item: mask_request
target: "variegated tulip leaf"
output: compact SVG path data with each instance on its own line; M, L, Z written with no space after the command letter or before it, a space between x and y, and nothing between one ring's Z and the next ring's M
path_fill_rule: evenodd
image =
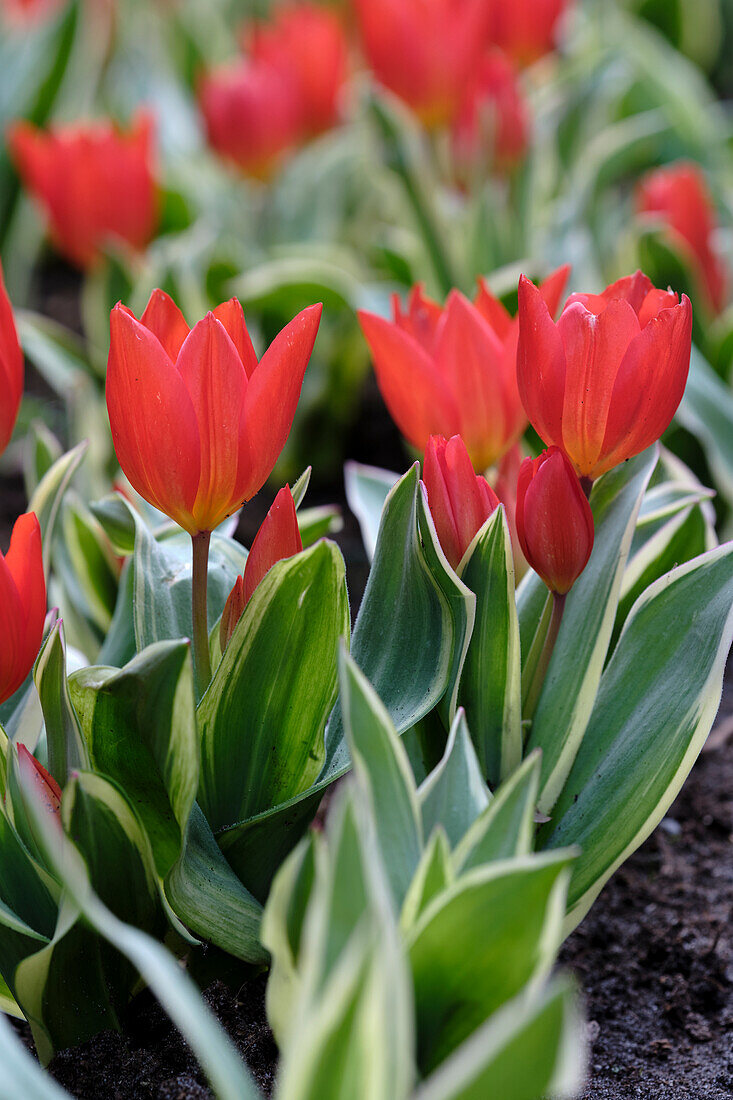
M557 798L580 746L593 705L614 626L621 583L642 497L657 460L657 445L603 476L594 486L591 498L595 527L595 543L588 564L568 595L559 633L532 722L527 750L542 749L542 765L539 804L541 810L548 813Z
M462 873L490 862L529 854L533 847L535 809L539 784L540 757L538 752L529 755L518 769L499 787L490 803L467 831L453 853L453 862L457 873Z
M489 518L471 544L460 567L460 578L476 596L476 619L460 681L459 702L465 708L467 721L484 776L492 788L516 768L522 757L520 634L516 606L512 547L504 509L501 505Z
M571 882L569 928L580 920L614 870L646 839L672 803L708 735L719 704L724 669L733 634L733 545L727 544L673 570L645 591L632 609L612 657L604 673L584 739L553 811L552 819L540 832L540 844L547 849L577 843L583 848Z
M689 374L684 396L676 414L676 420L697 437L702 444L717 487L729 504L733 502L733 433L730 426L733 421L733 395L694 346L693 346Z
M429 837L436 826L442 826L452 848L458 843L490 802L491 796L485 782L463 711L459 710L451 728L443 757L419 788L418 795L425 837Z
M27 510L37 514L42 533L44 567L47 573L52 550L56 523L64 495L88 448L88 441L84 440L60 457L41 478L29 502Z
M363 542L369 559L373 559L380 527L382 512L389 493L399 479L399 475L376 467L368 466L352 461L344 465L344 477L346 496L349 507L359 522Z
M16 1100L21 1097L25 1100L73 1100L72 1095L59 1085L51 1075L43 1071L37 1060L30 1054L13 1028L0 1013L0 1062L3 1067L3 1077L0 1083L0 1100Z
M183 837L197 790L199 773L199 745L194 704L190 646L184 641L164 641L148 647L120 670L98 666L82 669L70 676L69 691L94 767L120 784L139 812L151 842L159 875L165 875L180 854Z
M46 732L46 741L48 756L48 770L61 786L65 785L70 771L89 769L89 755L69 693L67 678L66 645L63 621L58 619L43 645L35 665L33 675L42 709Z

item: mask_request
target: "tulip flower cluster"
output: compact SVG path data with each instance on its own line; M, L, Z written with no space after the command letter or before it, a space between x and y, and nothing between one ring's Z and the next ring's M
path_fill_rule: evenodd
M266 180L287 153L311 137L329 128L338 120L340 95L347 75L348 50L345 35L337 15L314 3L290 3L280 7L270 23L249 23L243 31L244 56L228 67L210 71L201 80L199 98L210 144L218 152L253 177Z

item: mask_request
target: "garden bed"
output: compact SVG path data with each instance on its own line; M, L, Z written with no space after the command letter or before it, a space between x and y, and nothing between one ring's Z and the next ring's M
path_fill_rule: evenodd
M729 921L733 899L733 798L733 677L728 676L722 707L709 742L664 823L616 874L587 918L565 946L561 960L576 973L585 993L590 1045L590 1079L581 1100L725 1100L733 1093L733 945ZM188 1048L148 993L133 1001L126 1034L106 1033L74 1050L60 1053L50 1067L55 1077L78 1098L130 1100L204 1100L212 1095ZM264 1092L271 1093L278 1054L264 1016L264 979L259 978L234 992L219 982L207 989L206 999L246 1059Z

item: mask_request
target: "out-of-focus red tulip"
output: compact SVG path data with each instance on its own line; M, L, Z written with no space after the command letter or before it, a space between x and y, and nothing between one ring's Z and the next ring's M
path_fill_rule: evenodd
M426 447L429 435L461 435L476 470L482 471L498 460L521 435L528 421L519 397L516 375L518 323L482 284L473 304L457 291L451 293L444 309L424 295L419 285L412 290L406 312L395 297L393 301L393 322L364 311L358 316L372 353L378 384L388 409L404 436L420 451ZM553 274L542 287L551 309L555 311L569 270L564 268Z
M120 303L111 312L111 338L106 387L107 405L116 453L122 469L137 492L191 534L210 531L255 494L269 475L287 439L320 320L321 305L306 308L280 332L258 364L238 299L221 304L190 330L176 304L159 289L154 291L140 321Z
M267 65L282 73L284 79L291 83L299 115L299 130L303 137L317 134L331 127L338 118L339 96L347 76L348 46L342 24L336 13L314 3L296 2L278 7L270 21L248 24L244 33L245 46L255 62Z
M527 570L527 563L519 543L516 522L517 486L519 472L522 461L521 445L517 442L502 458L498 466L494 489L499 500L504 506L511 538L516 580L521 579Z
M483 476L475 474L471 460L461 437L457 435L448 440L441 436L430 436L425 454L423 476L430 510L441 546L452 567L456 569L477 532L499 504L499 499Z
M211 72L202 79L199 89L199 103L204 117L209 144L215 151L254 178L268 180L287 152L296 145L299 135L299 109L292 93L291 81L284 80L281 73L266 63L242 60L232 65Z
M0 0L0 10L8 21L18 25L39 22L51 17L63 4L65 0Z
M247 24L244 34L247 56L233 64L210 72L201 80L199 98L210 146L254 178L267 180L293 148L333 125L337 121L339 96L347 74L347 43L340 21L335 14L311 3L291 3L279 9L271 22Z
M592 550L594 539L594 527L591 509L571 464L559 448L552 446L535 459L526 458L521 466L518 479L516 512L518 535L523 552L530 565L553 593L562 596L568 592L586 566Z
M21 775L25 776L50 815L56 816L60 814L62 794L60 786L23 744L18 743L18 763Z
M221 648L223 652L246 605L264 576L277 562L295 555L303 549L294 500L287 484L278 493L256 535L248 555L243 576L238 577L227 600L221 622L220 631Z
M143 250L153 236L156 219L156 188L152 170L152 143L153 123L150 115L142 111L136 118L129 132L123 132L108 121L40 130L25 122L17 122L10 128L8 139L13 158L26 185L45 210L54 242L60 251L76 265L85 268L95 264L108 241L123 241L136 250Z
M34 513L26 513L17 519L13 529L9 550L4 557L0 553L0 631L3 641L0 651L0 703L5 702L22 685L33 665L41 645L46 609L46 591L43 567L40 525Z
M719 313L727 303L729 285L728 274L720 258L714 251L712 239L717 228L714 207L703 172L696 164L682 163L651 172L642 179L637 190L637 207L640 213L656 215L666 223L677 245L688 259L711 312Z
M690 362L692 312L689 298L654 288L647 277L639 271L611 285L600 295L572 294L555 324L538 289L522 275L519 286L519 316L520 330L517 363L519 390L529 419L545 443L560 446L580 476L591 480L650 446L666 430L683 395Z
M0 384L2 388L2 400L0 404L0 453L5 450L12 435L19 409L23 391L24 377L24 358L19 342L11 304L5 288L2 269L0 264Z
M413 108L427 126L445 125L453 120L467 88L473 83L486 42L487 10L486 0L354 0L363 50L370 66L378 80Z
M458 178L470 180L476 176L482 177L492 170L506 171L521 162L527 150L530 126L528 104L522 92L515 67L507 55L497 49L487 53L483 59L474 85L467 91L453 129L453 154Z
M487 0L487 5L490 10L489 23L489 38L492 43L500 47L522 65L529 64L555 48L559 21L572 4L572 0Z

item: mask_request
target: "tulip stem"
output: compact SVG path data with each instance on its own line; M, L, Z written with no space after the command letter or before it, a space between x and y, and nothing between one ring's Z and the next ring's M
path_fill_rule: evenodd
M192 587L193 653L197 692L199 698L203 695L211 679L211 667L208 636L207 593L208 559L211 533L206 530L192 536L193 566Z
M557 639L565 605L566 596L552 592L552 612L549 625L542 650L534 672L528 693L523 716L525 720L533 717L546 676L550 661Z

